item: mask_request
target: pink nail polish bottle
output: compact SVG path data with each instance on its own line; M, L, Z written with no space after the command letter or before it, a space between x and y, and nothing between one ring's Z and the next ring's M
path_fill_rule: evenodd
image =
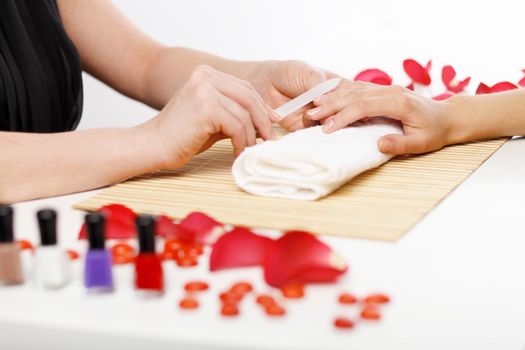
M61 288L68 284L70 280L70 275L69 262L65 251L57 245L56 217L57 217L56 211L50 209L38 210L37 217L40 229L41 245L36 250L34 260L34 272L35 286L47 289L56 289Z
M24 279L19 250L18 244L14 241L13 220L13 211L12 207L6 206L0 206L0 285L15 285L24 283Z

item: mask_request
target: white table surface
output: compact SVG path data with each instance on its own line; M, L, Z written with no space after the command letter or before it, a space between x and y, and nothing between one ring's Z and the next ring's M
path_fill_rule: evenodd
M506 144L402 239L394 243L327 237L322 237L345 256L352 269L338 285L309 287L305 300L285 303L289 313L283 320L268 319L251 299L243 303L241 317L227 321L219 316L217 294L238 279L249 279L262 291L266 291L258 268L209 274L205 263L194 269L182 270L166 263L167 293L162 299L144 301L133 294L131 266L116 268L117 292L107 296L86 296L81 284L81 262L75 263L76 278L74 283L59 292L37 292L29 285L0 289L0 349L21 349L42 347L56 349L120 348L139 349L149 346L153 349L380 349L525 349L525 139L514 139ZM299 58L351 77L361 68L380 66L400 78L402 58L413 56L423 61L432 57L436 63L455 63L460 75L465 72L490 83L505 79L517 81L523 58L523 50L516 34L522 32L523 5L518 1L500 1L486 5L476 3L476 7L455 1L426 2L384 1L355 4L344 1L162 1L119 0L118 5L144 30L166 43L190 46L241 59ZM86 101L82 128L135 124L154 115L154 111L120 96L86 75L85 79ZM59 209L60 242L64 247L82 249L76 238L83 214L70 208L72 204L94 194L88 192L16 204L16 227L18 238L37 239L35 211L43 206ZM342 289L360 294L377 291L390 294L394 301L385 308L381 322L364 324L349 332L339 332L330 324L336 315L352 313L336 303L336 297ZM181 312L176 305L185 281L199 278L209 281L213 289L201 297L202 307L196 312Z

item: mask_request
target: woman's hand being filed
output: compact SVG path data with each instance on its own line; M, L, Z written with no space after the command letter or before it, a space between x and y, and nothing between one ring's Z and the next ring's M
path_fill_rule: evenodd
M149 132L153 144L161 155L162 168L167 169L179 167L187 162L196 154L207 149L217 141L224 138L231 138L236 156L246 148L255 144L257 134L264 139L272 139L272 122L278 120L278 116L262 100L250 83L218 71L208 66L199 66L194 71L189 79L185 84L160 113L157 117L147 122L144 126Z
M364 118L382 116L398 120L402 122L405 135L387 135L380 139L378 146L381 152L392 154L423 153L436 150L453 142L453 122L448 111L448 103L444 101L437 101L418 95L407 89L400 86L383 86L370 83L345 81L334 91L317 99L314 103L316 107L307 113L312 120L322 122L324 131L328 133L335 131Z

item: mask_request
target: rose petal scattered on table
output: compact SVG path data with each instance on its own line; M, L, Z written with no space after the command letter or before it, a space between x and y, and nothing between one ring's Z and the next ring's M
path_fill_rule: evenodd
M241 227L237 227L221 236L215 243L212 248L209 262L211 271L215 271L223 269L240 267L255 266L263 264L265 258L266 252L272 241L271 239L256 234L247 228Z
M218 237L224 233L223 224L219 222L202 212L192 212L181 221L179 225L182 230L187 231L189 235L188 238L189 241L204 244L213 244L218 238Z
M110 204L100 208L97 211L104 214L106 219L106 231L105 233L106 239L130 239L136 237L136 231L135 222L137 215L132 209L120 204ZM83 223L79 235L79 239L84 239L88 235L84 224Z
M182 228L181 225L177 224L170 218L164 215L159 215L156 219L156 231L157 235L166 239L178 239L182 240L189 241L193 238L192 234Z
M432 97L433 100L440 101L445 100L455 95L453 94L455 93L449 92L451 91L447 91L443 93Z
M483 83L480 83L477 88L476 93L477 95L482 94L487 94L501 92L512 90L518 88L515 84L505 81L504 82L500 82L495 84L491 87L490 87Z
M331 248L311 234L303 231L291 231L286 233L276 241L272 242L267 252L264 264L264 276L267 283L271 286L279 288L285 285L295 283L301 284L314 283L324 283L335 282L339 276L346 272L348 268L343 259L334 252Z
M383 71L379 69L367 69L357 74L354 79L356 81L361 81L368 82L381 85L392 85L392 78L388 74Z
M518 83L519 86L524 87L525 87L525 77L523 77ZM521 73L524 73L525 75L525 69L521 71L523 72Z
M451 65L447 65L442 68L442 80L448 91L455 93L459 93L463 91L468 85L471 79L472 78L468 77L460 81L456 81L456 71ZM447 98L451 96L445 97Z
M403 63L403 67L406 73L411 79L413 82L427 86L431 84L431 78L429 73L432 65L431 59L424 68L418 61L411 59L406 59Z

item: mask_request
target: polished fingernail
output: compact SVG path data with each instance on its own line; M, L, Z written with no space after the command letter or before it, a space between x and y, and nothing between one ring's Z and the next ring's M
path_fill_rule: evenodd
M325 132L330 132L332 130L334 123L335 122L331 119L329 120L323 125L322 130Z
M321 108L319 107L317 107L312 109L308 111L307 110L307 115L312 118L313 117L315 117L321 110Z

